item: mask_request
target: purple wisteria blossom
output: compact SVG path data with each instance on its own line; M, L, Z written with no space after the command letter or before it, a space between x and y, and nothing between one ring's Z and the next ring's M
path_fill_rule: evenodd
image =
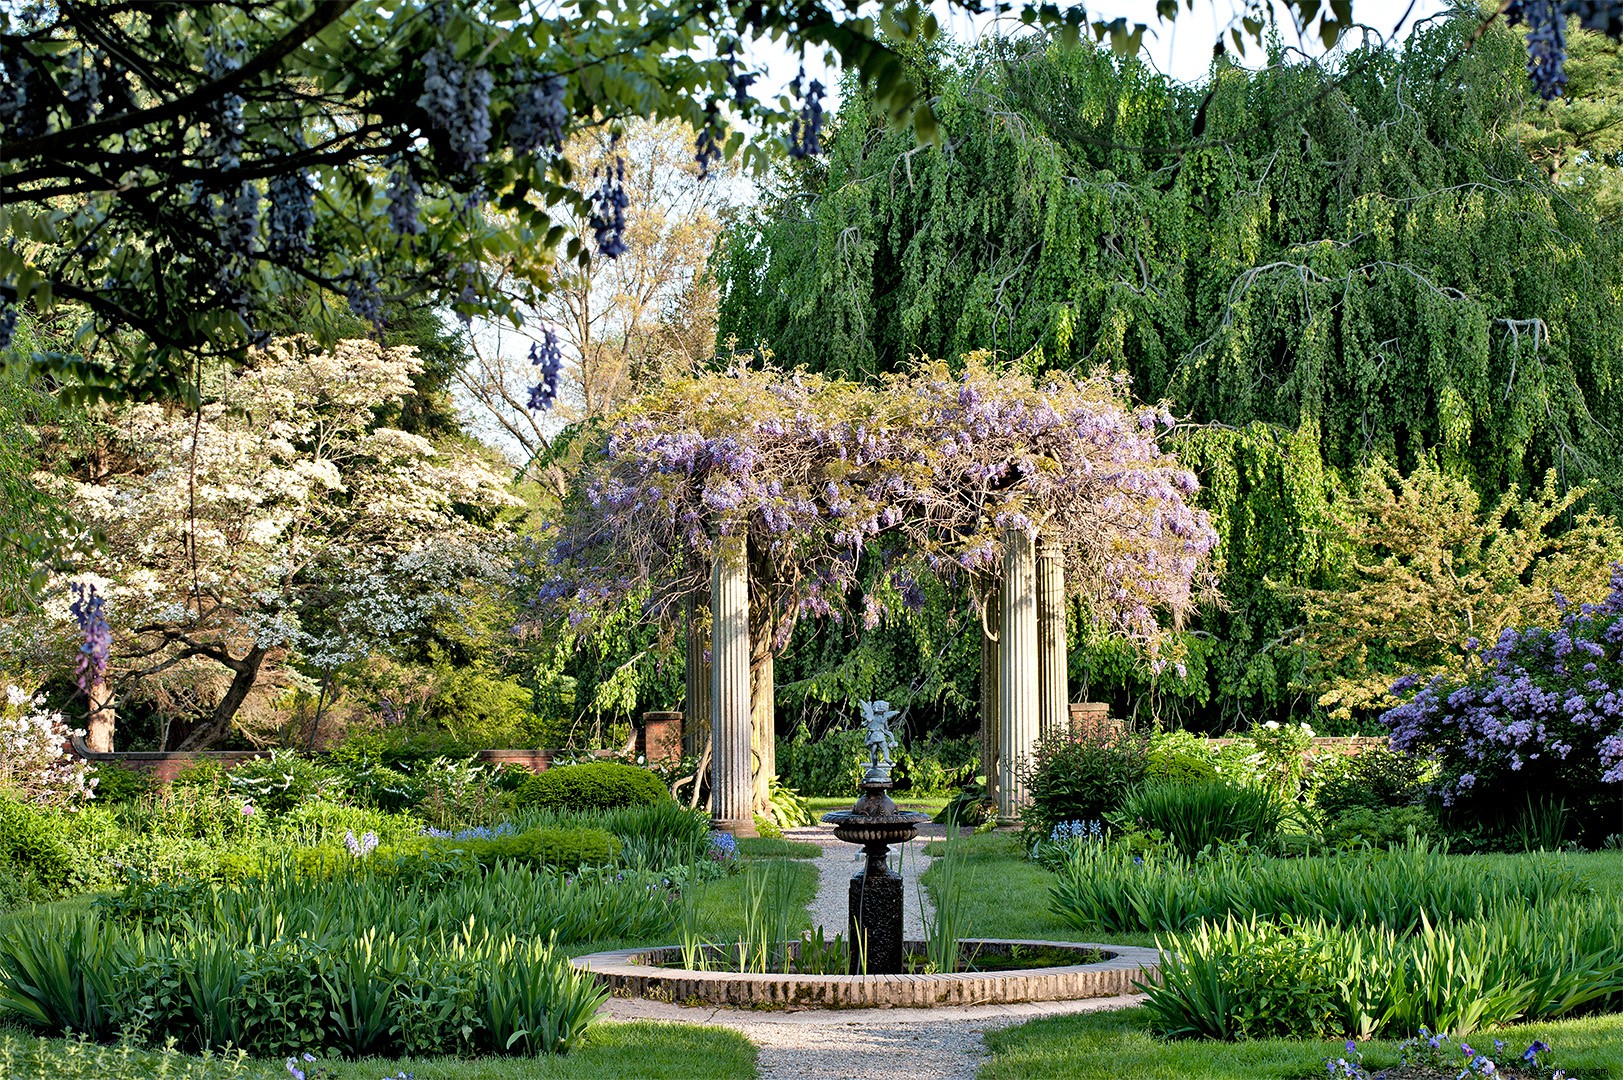
M76 668L77 679L81 690L88 694L91 686L103 681L111 648L111 629L104 612L105 600L97 592L95 584L75 584L70 587L76 597L70 605L70 612L78 624L82 637Z
M753 570L772 585L779 643L799 616L829 618L872 628L892 602L912 609L922 604L924 575L979 587L1000 575L1005 545L1012 533L1041 534L1065 552L1067 586L1114 628L1156 650L1167 622L1191 608L1217 537L1206 514L1191 504L1198 482L1158 443L1172 417L1162 409L1134 407L1120 377L997 372L972 359L960 373L931 363L872 387L807 375L743 369L671 381L635 400L610 425L582 477L577 508L559 531L552 553L524 570L524 583L541 607L566 609L572 622L613 609L629 595L642 594L656 615L704 588L719 537L747 536ZM871 567L884 567L893 588L874 588Z

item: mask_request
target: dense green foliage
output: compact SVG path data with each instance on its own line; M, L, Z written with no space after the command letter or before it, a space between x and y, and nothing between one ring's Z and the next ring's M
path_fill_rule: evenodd
M851 728L826 731L815 739L805 727L788 739L780 738L777 744L777 765L780 782L806 797L856 796L868 758L861 731ZM978 747L972 738L944 740L916 740L893 752L894 767L892 773L898 792L914 798L948 797L976 776L979 767Z
M1315 760L1312 770L1315 807L1328 821L1356 809L1378 810L1415 805L1424 797L1426 783L1436 774L1435 766L1425 760L1379 747L1372 747L1353 755L1327 754Z
M74 855L59 832L53 814L0 795L0 867L23 877L26 883L51 895L67 884L74 862Z
M596 762L549 769L525 781L515 794L520 807L548 810L609 810L668 801L670 794L658 777L646 769L614 762Z
M420 857L432 859L458 854L466 856L488 870L501 862L573 871L583 866L601 866L611 864L620 854L621 842L614 836L601 828L542 828L509 835L440 840L424 850Z
M1412 1035L1425 1028L1466 1037L1482 1026L1521 1020L1546 1020L1589 1009L1614 1009L1623 993L1623 951L1612 929L1623 911L1617 899L1578 901L1562 898L1541 906L1492 908L1483 917L1423 926L1410 937L1386 927L1307 920L1287 926L1252 919L1208 923L1168 940L1159 985L1149 988L1146 1005L1155 1026L1167 1034L1225 1039L1277 1036Z
M1101 51L1006 41L952 58L922 53L914 60L936 98L946 148L926 151L883 129L867 100L855 93L843 101L827 167L785 173L778 196L737 227L721 257L721 333L773 349L776 363L861 376L896 368L915 354L951 357L981 347L1038 367L1109 364L1128 371L1140 397L1167 398L1200 426L1185 433L1183 451L1205 480L1202 497L1224 539L1218 553L1228 607L1205 612L1184 679L1161 678L1147 697L1148 669L1110 643L1091 641L1073 657L1073 678L1119 700L1218 725L1312 703L1288 639L1301 611L1273 586L1329 584L1338 564L1322 530L1343 474L1377 454L1407 470L1428 451L1486 491L1532 487L1553 467L1563 482L1594 481L1602 507L1615 507L1618 334L1615 239L1577 192L1556 187L1514 137L1524 106L1521 42L1495 27L1467 50L1474 18L1425 26L1400 53L1353 51L1331 68L1282 62L1256 73L1217 63L1209 85L1184 88Z
M1198 859L1150 854L1138 857L1119 845L1080 844L1052 883L1051 900L1054 912L1075 928L1158 932L1191 928L1203 920L1227 918L1324 919L1412 933L1425 921L1477 917L1498 907L1540 907L1559 898L1587 895L1591 890L1568 865L1553 857L1534 858L1508 866L1486 866L1447 856L1422 842L1391 850L1330 857L1281 859L1226 854Z
M1097 821L1119 810L1133 790L1143 781L1147 767L1148 742L1143 736L1125 731L1075 738L1066 735L1051 735L1039 740L1034 756L1025 771L1029 805L1022 810L1022 820L1030 831L1045 837L1057 823L1077 821Z

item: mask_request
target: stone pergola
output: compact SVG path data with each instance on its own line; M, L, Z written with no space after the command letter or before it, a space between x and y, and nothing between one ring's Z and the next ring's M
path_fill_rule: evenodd
M1061 545L1014 529L1005 535L1003 571L982 618L981 653L982 762L999 818L1012 819L1027 799L1020 769L1032 755L1039 736L1065 730L1069 706L1064 558ZM712 568L710 587L710 661L705 664L698 611L690 611L687 679L689 716L707 707L711 779L712 816L715 827L738 835L754 835L751 690L748 569L743 538L722 538ZM700 750L698 723L688 722L690 750Z

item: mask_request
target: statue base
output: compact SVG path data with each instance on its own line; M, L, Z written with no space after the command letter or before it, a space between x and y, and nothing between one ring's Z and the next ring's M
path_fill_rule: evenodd
M869 865L853 877L849 885L848 939L850 943L849 974L891 975L903 973L903 879L881 863L876 870L871 858Z

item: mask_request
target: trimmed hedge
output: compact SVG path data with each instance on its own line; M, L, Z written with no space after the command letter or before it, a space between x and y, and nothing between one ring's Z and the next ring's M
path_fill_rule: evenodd
M433 850L465 852L487 869L502 860L574 871L583 866L600 866L612 863L620 854L621 842L606 830L595 828L543 828L515 835L457 841L437 841Z
M528 778L516 791L516 800L520 807L558 811L577 810L611 810L633 806L649 805L670 800L670 794L658 776L644 768L612 762L599 762L559 767Z

